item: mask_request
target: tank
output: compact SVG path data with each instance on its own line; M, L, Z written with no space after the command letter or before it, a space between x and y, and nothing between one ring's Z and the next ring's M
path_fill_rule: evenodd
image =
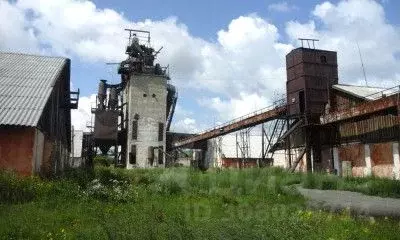
M109 97L108 105L109 109L115 110L118 106L118 93L117 88L113 87L114 88L110 88Z
M106 80L102 80L99 82L98 93L98 102L99 100L98 107L99 109L103 109L105 108L106 92Z

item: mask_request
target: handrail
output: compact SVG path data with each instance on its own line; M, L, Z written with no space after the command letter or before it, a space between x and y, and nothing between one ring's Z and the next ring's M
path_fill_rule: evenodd
M270 110L285 106L286 104L286 98L283 98L273 102L273 104L263 108L247 114L233 119L227 122L220 124L208 129L202 131L196 134L198 135L205 134L203 133L209 132L214 130L223 128L234 123L260 114L269 110Z

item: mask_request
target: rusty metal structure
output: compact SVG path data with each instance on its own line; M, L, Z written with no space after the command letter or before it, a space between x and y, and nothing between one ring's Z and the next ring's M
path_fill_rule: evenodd
M285 150L287 157L287 168L293 171L301 169L308 171L323 171L328 170L341 174L346 164L353 164L352 171L357 175L357 163L351 163L351 159L348 146L362 146L354 147L355 151L363 150L361 155L366 158L360 160L364 165L363 175L372 173L383 176L388 175L388 169L392 169L394 174L400 178L400 168L398 143L400 139L400 86L388 89L373 88L365 86L355 86L339 84L337 56L337 52L315 49L315 39L301 39L302 47L292 50L286 57L287 81L287 88L286 99L277 104L244 116L173 143L173 148L196 148L210 139L214 138L262 124L262 159L272 158L275 151ZM382 158L389 159L376 149L389 149L393 157L392 165L383 169L379 165Z

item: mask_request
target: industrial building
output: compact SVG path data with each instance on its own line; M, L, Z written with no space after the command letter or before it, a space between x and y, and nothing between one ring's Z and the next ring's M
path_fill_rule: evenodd
M315 40L309 39L301 39L302 47L292 50L286 57L287 80L286 97L270 106L194 135L180 140L174 141L173 146L177 148L190 148L199 149L203 154L201 161L207 165L211 161L222 161L215 157L211 160L206 158L215 150L215 144L210 144L210 139L224 138L227 134L238 132L240 137L236 137L236 148L241 149L235 158L243 162L240 166L254 166L253 161L248 155L251 140L246 131L261 124L261 160L256 164L270 159L292 171L310 171L329 172L344 176L376 176L400 179L399 149L400 133L400 86L387 89L365 86L353 86L339 83L337 52L315 49ZM308 43L308 47L303 46L304 41ZM219 162L217 166L224 166Z
M121 76L121 82L117 84L108 84L106 80L100 80L96 106L92 111L95 116L93 137L94 147L100 149L103 154L107 154L112 147L114 151L115 164L128 169L136 167L142 168L155 167L164 167L166 163L166 141L177 99L177 92L174 86L169 83L168 67L161 67L159 63L154 63L157 55L162 48L156 51L151 47L150 38L150 32L138 30L125 29L129 32L129 39L126 51L128 58L120 63L118 72Z
M1 52L0 57L0 168L13 170L24 175L38 174L48 176L61 173L68 163L71 147L71 109L76 109L78 105L79 92L70 92L70 60L66 58L31 55Z
M150 46L150 32L126 29L129 33L129 41L126 50L128 58L120 63L118 72L121 76L121 82L117 84L108 84L106 80L100 80L96 108L91 110L95 115L93 139L89 136L83 137L87 140L83 147L85 153L96 153L93 147L101 150L105 155L111 148L116 149L114 158L117 165L127 168L140 167L162 167L178 162L177 157L183 153L182 149L193 149L193 156L184 155L184 159L191 159L190 164L205 169L209 167L246 167L280 165L292 171L310 171L331 172L339 175L364 176L370 175L400 178L399 147L400 132L399 130L400 88L385 89L367 86L352 86L339 83L337 52L315 49L315 39L301 39L302 47L294 49L286 56L287 79L285 98L275 101L273 105L196 134L173 133L169 131L177 98L177 92L174 86L169 83L168 69L154 63L157 55L161 50L156 51ZM256 140L248 133L257 126L260 132ZM223 140L229 139L232 150L224 149ZM251 147L255 144L260 147L255 155Z

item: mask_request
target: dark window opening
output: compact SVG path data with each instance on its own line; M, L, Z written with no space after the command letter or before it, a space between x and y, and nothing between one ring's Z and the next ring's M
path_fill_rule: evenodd
M163 163L163 153L162 148L164 147L160 146L158 149L158 164L162 165Z
M137 140L138 134L138 121L133 121L132 124L132 138L133 140Z
M136 145L131 145L131 152L129 154L129 163L132 164L136 164Z
M147 94L143 94L143 97L147 97Z
M325 55L321 55L323 56L320 56L321 63L327 63L327 59Z
M158 141L163 141L164 131L164 125L163 123L159 123L159 128L158 137Z
M154 148L151 146L149 146L148 149L148 157L149 163L152 167L154 160Z
M156 94L153 93L152 96L154 99L156 96Z
M304 92L303 90L299 92L299 101L300 113L303 114L305 110L305 99Z

